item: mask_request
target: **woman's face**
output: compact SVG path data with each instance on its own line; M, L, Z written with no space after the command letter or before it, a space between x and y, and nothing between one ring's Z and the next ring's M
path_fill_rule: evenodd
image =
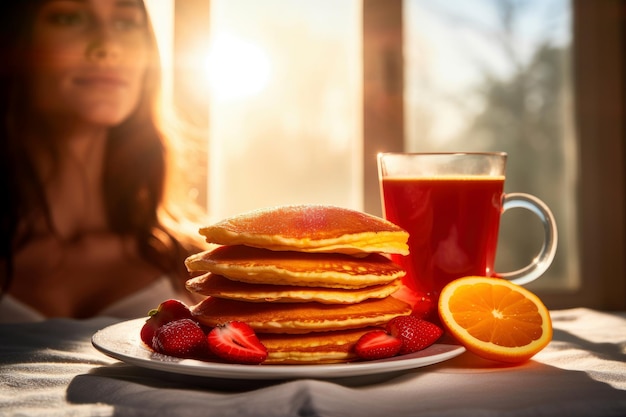
M149 56L148 24L141 0L47 0L36 16L33 33L32 76L31 90L33 103L36 111L48 118L59 121L71 121L109 127L117 125L130 115L138 103Z

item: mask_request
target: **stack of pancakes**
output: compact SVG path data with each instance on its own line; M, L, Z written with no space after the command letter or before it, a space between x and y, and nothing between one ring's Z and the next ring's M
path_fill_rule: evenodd
M243 321L252 327L268 350L267 364L288 363L324 363L345 362L355 359L353 346L361 335L378 326L383 326L395 316L411 314L411 306L391 296L400 286L404 271L383 254L408 254L408 233L386 220L353 210L325 205L278 206L254 211L230 218L199 230L208 242L220 245L215 249L190 256L184 263L190 272L203 274L190 279L187 283L188 290L207 297L191 309L194 316L204 325L215 326L232 321Z

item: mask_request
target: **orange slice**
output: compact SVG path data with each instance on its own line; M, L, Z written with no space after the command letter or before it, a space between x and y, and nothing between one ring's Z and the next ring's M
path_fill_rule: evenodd
M483 358L505 362L516 363L526 361L541 350L550 342L553 333L550 316L547 308L535 294L520 286L503 279L482 277L464 277L450 283L441 291L438 308L441 320L450 333L470 351Z

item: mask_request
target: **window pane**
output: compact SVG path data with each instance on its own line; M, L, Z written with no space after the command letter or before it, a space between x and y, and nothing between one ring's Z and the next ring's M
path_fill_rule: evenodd
M451 0L405 0L405 118L407 136L405 146L408 151L506 151L509 155L506 186L506 192L524 192L536 195L547 203L554 212L559 230L559 247L555 261L546 275L530 286L538 289L574 289L579 283L577 256L575 188L577 171L576 158L577 147L573 124L573 102L571 64L571 9L567 0L543 0L509 1L477 0L470 2ZM540 249L542 234L540 223L532 215L519 209L503 215L496 269L505 272L525 266Z
M311 0L294 2L287 0L213 0L211 4L211 24L212 50L208 63L212 86L210 114L209 210L214 217L221 218L259 207L292 203L325 203L360 209L362 200L360 143L361 131L360 7L358 1Z

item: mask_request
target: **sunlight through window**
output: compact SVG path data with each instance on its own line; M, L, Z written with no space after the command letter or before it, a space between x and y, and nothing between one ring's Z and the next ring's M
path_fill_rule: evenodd
M207 75L212 97L217 102L245 98L259 93L267 86L271 73L271 67L270 60L267 54L262 48L251 41L226 33L222 33L217 35L213 41L206 61L207 65Z

